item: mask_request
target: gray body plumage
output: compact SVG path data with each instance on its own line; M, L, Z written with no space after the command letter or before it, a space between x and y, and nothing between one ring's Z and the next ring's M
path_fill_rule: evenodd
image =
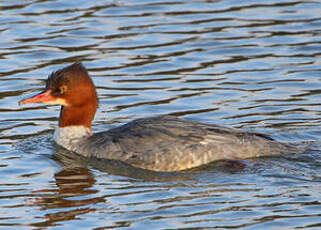
M243 132L235 129L212 124L205 124L186 120L170 116L159 116L150 118L138 119L119 127L78 139L71 148L67 148L84 156L120 160L132 165L142 168L158 171L177 171L195 167L218 160L227 159L242 159L255 157L276 155L293 152L297 150L292 146L278 142L266 136L259 134Z

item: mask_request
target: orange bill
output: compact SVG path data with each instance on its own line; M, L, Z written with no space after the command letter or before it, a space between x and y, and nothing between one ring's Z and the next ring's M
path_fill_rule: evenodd
M47 103L52 101L56 99L51 95L51 91L50 89L36 95L26 99L19 101L19 105L33 103Z

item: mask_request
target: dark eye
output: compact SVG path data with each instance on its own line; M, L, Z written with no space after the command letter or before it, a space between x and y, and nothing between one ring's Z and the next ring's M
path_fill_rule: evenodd
M60 88L57 88L52 91L56 94L61 94Z
M63 85L64 86L60 86L60 87L53 90L55 94L60 94L60 95L64 94L67 90L67 86Z

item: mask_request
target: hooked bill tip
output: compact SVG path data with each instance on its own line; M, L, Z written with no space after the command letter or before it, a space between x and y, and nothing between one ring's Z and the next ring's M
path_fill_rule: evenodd
M19 107L20 106L22 105L25 104L25 99L21 100L18 102Z

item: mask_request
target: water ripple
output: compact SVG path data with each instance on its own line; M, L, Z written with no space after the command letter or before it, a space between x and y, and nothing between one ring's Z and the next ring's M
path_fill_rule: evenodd
M0 118L0 172L2 176L0 187L0 226L6 228L79 228L93 229L124 228L181 229L185 228L206 229L295 229L317 228L321 226L319 190L321 168L320 147L320 73L321 22L319 1L288 0L284 1L183 1L179 0L157 1L146 0L140 1L35 1L0 1ZM136 169L120 162L88 160L62 149L53 143L52 136L59 111L59 107L40 105L18 107L17 102L28 94L41 90L45 80L52 71L75 61L83 61L92 76L100 96L100 108L93 125L96 131L117 126L135 118L160 114L170 114L210 123L218 123L252 131L265 132L280 141L311 145L311 149L302 155L246 160L239 162L216 162L197 169L174 173L158 173Z

